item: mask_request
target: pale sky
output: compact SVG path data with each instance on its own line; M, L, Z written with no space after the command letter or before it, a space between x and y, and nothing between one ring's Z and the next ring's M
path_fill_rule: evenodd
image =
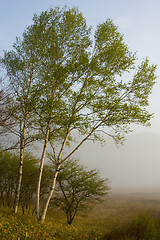
M133 143L137 143L137 140L129 140L125 146L118 149L112 144L107 145L107 142L103 150L98 144L96 148L100 151L98 156L91 149L89 154L84 154L85 150L85 145L80 152L80 156L85 163L88 164L87 159L89 157L89 165L91 165L98 168L100 160L96 161L95 157L102 159L100 170L102 170L104 176L109 177L112 182L113 188L119 187L140 186L148 187L160 186L160 157L158 143L160 143L160 0L94 0L41 0L0 0L0 55L3 55L3 50L10 50L15 40L16 36L20 37L27 26L31 24L34 13L38 14L52 7L59 6L79 7L87 21L87 23L95 28L97 24L103 22L108 18L113 19L114 23L119 26L119 30L124 36L125 41L128 45L131 51L136 52L140 62L147 56L151 63L157 64L157 82L150 97L150 111L155 114L151 128L147 129L140 126L135 128L134 134L139 134L135 138L141 135L141 140L138 146ZM149 153L145 151L145 140L151 138L140 134L141 132L147 132L148 136L153 133L157 135L152 135L153 142L150 142L150 148L146 150L151 152ZM141 152L138 156L135 153L140 145L142 144ZM146 170L145 167L145 160L151 155L152 156L151 163L148 159ZM134 174L136 174L138 180L134 181ZM148 182L152 175L154 177L149 184ZM92 156L94 160L92 164L91 164L91 160ZM92 146L86 145L90 150ZM152 143L158 147L152 147ZM129 139L135 136L130 135ZM137 172L132 171L137 169L139 170ZM144 169L141 168L144 163ZM105 162L105 158L109 159ZM132 156L129 156L132 152ZM135 157L138 159L133 159Z

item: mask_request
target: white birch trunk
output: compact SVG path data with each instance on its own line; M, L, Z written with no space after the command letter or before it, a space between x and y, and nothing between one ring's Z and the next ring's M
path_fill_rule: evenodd
M60 169L60 165L59 164L55 171L54 177L52 182L52 186L50 192L49 192L47 200L45 206L44 206L42 214L40 219L42 223L46 220L45 219L46 215L50 200L52 196L55 189L56 181L58 174L58 173Z
M44 142L43 150L40 163L39 172L38 182L37 186L37 190L36 201L37 199L36 205L37 219L40 219L40 208L39 210L40 206L40 190L42 175L44 163L44 161L46 153L48 141L51 121L49 121L47 127L46 134Z
M16 189L16 193L15 198L14 206L13 210L15 214L16 212L17 214L18 208L19 203L20 195L22 180L23 164L24 155L25 141L26 126L27 124L27 116L26 114L24 122L23 129L21 136L20 145L20 154L19 169L19 177Z
M28 89L27 95L27 99L25 107L25 112L23 128L20 141L20 153L19 170L19 178L18 183L16 189L16 193L14 205L13 209L14 213L17 213L18 209L19 202L21 189L22 178L23 168L24 151L25 147L25 137L27 125L28 115L28 98L30 93L32 80L33 73L33 69L30 62L30 77Z
M48 123L47 126L47 127L44 143L43 150L40 163L39 174L37 188L37 193L36 197L37 199L36 203L37 219L40 219L40 190L42 175L44 163L44 161L46 153L48 141L49 139L50 127L52 119L52 110L55 97L56 92L56 88L52 90L52 101L51 110Z

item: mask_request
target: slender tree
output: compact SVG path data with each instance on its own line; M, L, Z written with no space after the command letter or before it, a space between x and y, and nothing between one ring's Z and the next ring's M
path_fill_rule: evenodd
M119 32L117 28L110 19L105 22L97 26L94 38L94 44L87 57L88 59L80 65L81 69L87 65L86 71L83 70L81 75L77 76L78 79L75 86L72 82L72 88L74 91L70 94L65 96L65 104L63 105L64 109L59 112L60 119L59 124L63 131L61 135L62 140L52 139L51 144L57 164L53 176L52 186L47 198L41 217L42 223L45 219L47 209L55 188L56 181L61 165L76 152L85 141L90 139L95 140L99 139L102 140L103 132L114 138L117 142L122 140L124 134L130 131L130 124L132 123L141 124L146 126L150 124L150 120L152 116L147 110L148 102L148 97L155 82L155 72L156 66L150 65L148 59L145 59L137 69L135 69L135 64L136 56L129 51L128 47L124 42L123 37ZM82 136L74 149L71 148L69 153L65 156L64 152L72 136L72 132L77 132ZM129 81L123 80L124 73L128 72L134 68L135 74ZM59 147L56 153L57 147L56 149L57 143Z
M27 41L24 33L22 40L17 38L13 46L13 51L4 51L4 57L0 60L6 70L7 75L10 87L12 88L12 104L10 105L10 109L14 108L16 110L12 116L16 125L14 129L12 129L11 133L14 133L19 139L20 158L19 163L19 176L17 182L15 202L14 208L14 212L17 213L21 187L24 152L25 147L27 143L27 139L29 139L29 127L31 123L32 109L34 103L34 99L31 93L33 92L33 87L36 81L36 66L37 68L36 61L37 63L36 53L32 54L33 48L31 42ZM27 138L26 136L27 133Z
M66 124L64 120L68 113L65 113L66 103L68 96L74 94L74 86L78 85L81 81L80 79L84 72L87 71L88 65L88 59L89 49L91 45L91 42L89 38L90 29L86 25L85 19L83 18L81 13L79 13L77 9L73 9L63 8L61 11L58 7L45 12L42 12L40 16L35 15L33 19L33 24L28 29L26 33L27 37L36 44L37 54L39 57L39 71L40 75L39 82L35 91L39 93L40 98L36 102L34 109L36 114L35 119L35 126L37 128L44 141L40 163L39 174L39 178L37 186L37 217L40 218L39 206L40 194L40 188L43 168L48 142L57 139L62 139L64 130ZM62 111L63 113L63 120L62 117Z

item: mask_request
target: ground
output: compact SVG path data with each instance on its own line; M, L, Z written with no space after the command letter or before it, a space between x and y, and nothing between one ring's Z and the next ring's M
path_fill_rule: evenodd
M22 215L21 211L16 216L12 213L12 209L2 206L0 208L0 239L10 239L14 240L29 239L35 239L72 240L125 240L156 240L160 239L160 191L137 190L139 191L129 191L125 192L121 191L109 194L106 198L104 202L94 207L85 214L76 217L75 220L71 226L67 226L65 217L63 213L57 210L53 210L48 213L46 221L44 224L37 222L35 217L30 214Z

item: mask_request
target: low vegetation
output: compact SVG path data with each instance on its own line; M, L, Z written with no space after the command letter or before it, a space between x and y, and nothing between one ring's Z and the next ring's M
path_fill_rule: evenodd
M23 214L20 212L16 215L12 213L11 209L6 206L0 206L0 239L14 239L12 240L31 239L35 240L38 239L69 240L143 240L156 240L160 239L160 208L157 195L151 194L141 196L137 194L135 195L119 195L121 194L114 195L110 194L104 202L90 210L84 215L78 215L72 225L67 225L66 223L65 214L57 209L53 209L48 213L48 217L44 225L37 221L35 216L31 214Z

